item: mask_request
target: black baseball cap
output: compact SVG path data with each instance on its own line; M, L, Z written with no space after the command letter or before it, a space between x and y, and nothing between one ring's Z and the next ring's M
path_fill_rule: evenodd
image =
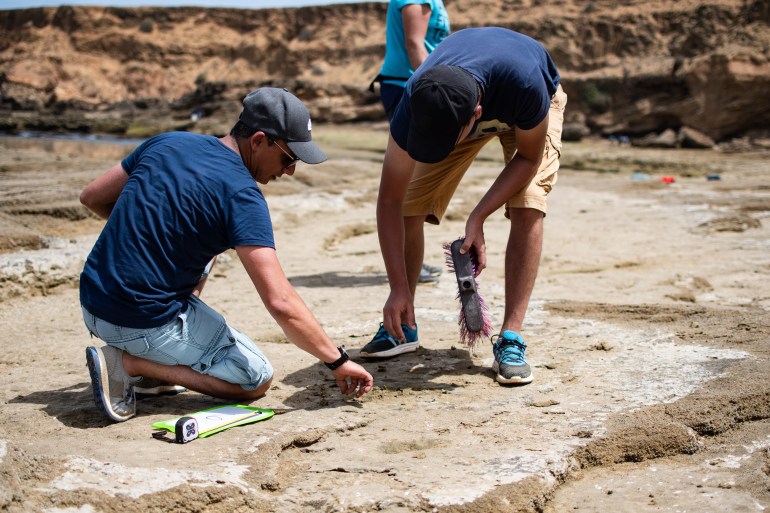
M309 164L317 164L327 160L327 155L311 140L311 121L309 113L303 102L284 88L263 87L249 93L243 100L243 110L239 118L242 123L252 129L261 131L273 138L284 140L292 152L302 161Z
M410 156L417 161L427 163L436 163L446 158L454 148L461 130L469 123L478 102L478 86L474 77L468 71L456 66L438 65L423 72L413 84L410 98L411 118L407 142L407 150Z

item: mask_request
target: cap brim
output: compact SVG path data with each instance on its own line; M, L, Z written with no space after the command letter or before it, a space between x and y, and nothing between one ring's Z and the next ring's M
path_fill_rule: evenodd
M302 162L309 164L316 164L324 162L328 159L327 155L312 141L303 142L299 141L292 141L286 143L289 148Z
M440 162L446 158L454 149L458 134L453 135L432 133L428 134L421 133L412 125L409 130L407 141L407 151L410 157L419 162L423 163L432 164Z

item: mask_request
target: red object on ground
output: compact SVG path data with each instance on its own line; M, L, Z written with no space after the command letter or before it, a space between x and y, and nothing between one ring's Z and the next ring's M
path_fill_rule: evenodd
M663 176L665 177L661 177L661 181L668 184L673 183L675 182L675 178L672 176Z

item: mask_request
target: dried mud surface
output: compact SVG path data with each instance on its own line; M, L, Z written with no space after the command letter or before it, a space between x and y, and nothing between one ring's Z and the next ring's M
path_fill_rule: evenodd
M81 320L77 292L78 271L102 223L77 204L79 189L132 149L132 143L0 138L0 319L4 347L0 365L0 510L12 512L69 512L423 511L480 512L525 511L762 511L770 506L770 196L768 155L631 149L599 141L565 145L562 172L550 200L543 260L524 331L536 380L526 387L503 387L493 382L491 346L484 344L472 355L458 343L456 285L445 271L438 284L419 286L416 304L421 344L419 352L364 365L374 374L376 389L359 401L339 396L327 370L288 342L264 309L234 253L220 259L203 297L260 344L277 369L274 390L253 405L277 410L274 418L180 446L153 438L151 423L221 404L197 393L141 401L136 419L112 425L94 407L83 353L90 340ZM374 210L385 130L384 126L317 126L316 137L332 158L327 162L265 187L274 222L279 255L289 278L332 337L354 356L376 329L388 289L377 241ZM499 148L489 145L467 175L443 225L426 229L426 262L443 262L441 244L462 234L465 217L500 168ZM508 223L500 212L489 219L485 228L491 262L478 281L494 322L499 324L503 310L502 264ZM675 176L675 183L663 184L662 176Z

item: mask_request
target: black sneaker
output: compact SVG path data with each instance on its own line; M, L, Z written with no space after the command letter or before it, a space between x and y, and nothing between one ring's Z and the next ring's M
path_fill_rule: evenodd
M527 384L532 382L533 378L530 366L525 359L525 354L526 346L519 334L510 330L505 330L501 336L496 335L493 337L493 351L494 356L493 371L497 372L496 381L503 384ZM497 337L496 342L494 337Z
M381 323L378 331L370 342L368 343L360 350L359 355L364 358L385 358L399 355L403 353L416 351L419 345L417 334L417 327L412 329L402 323L401 327L404 333L406 341L402 343L390 335Z

